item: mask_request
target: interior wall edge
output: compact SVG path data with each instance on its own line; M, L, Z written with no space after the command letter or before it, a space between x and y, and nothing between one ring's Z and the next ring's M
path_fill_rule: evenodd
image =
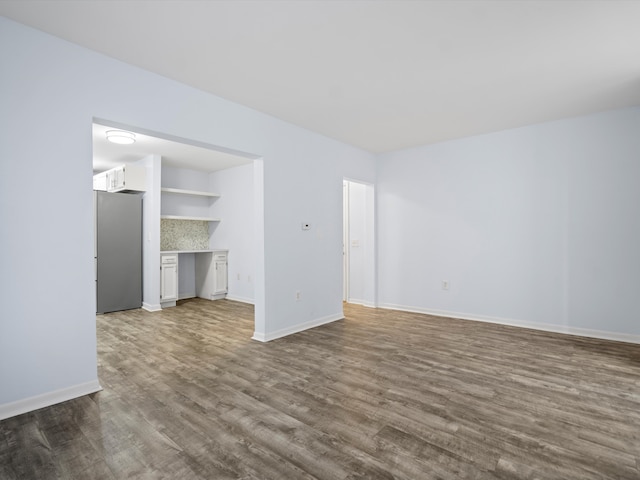
M147 310L145 311L152 312L161 311L162 309L160 304L154 304L144 303L143 301L142 309Z
M334 314L322 317L300 324L294 326L281 329L276 331L264 333L254 332L252 339L263 342L267 342L290 335L297 333L340 320L344 320L344 312Z

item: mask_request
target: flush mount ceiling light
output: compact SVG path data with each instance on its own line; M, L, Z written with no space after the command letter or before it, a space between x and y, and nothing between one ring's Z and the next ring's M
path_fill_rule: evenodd
M119 130L110 130L106 132L106 136L107 140L113 143L120 144L131 144L136 141L135 134L131 132Z

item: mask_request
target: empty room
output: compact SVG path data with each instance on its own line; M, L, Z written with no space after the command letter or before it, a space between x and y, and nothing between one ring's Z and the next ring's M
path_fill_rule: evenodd
M0 0L0 206L2 261L0 332L0 479L604 479L640 479L640 187L640 1L343 0L95 1Z

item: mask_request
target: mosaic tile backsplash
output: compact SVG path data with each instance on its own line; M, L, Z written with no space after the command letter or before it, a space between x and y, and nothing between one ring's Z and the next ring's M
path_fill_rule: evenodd
M162 251L183 250L205 250L209 248L209 226L207 221L176 220L174 219L161 219L161 224L160 228L161 236L161 243L160 247Z

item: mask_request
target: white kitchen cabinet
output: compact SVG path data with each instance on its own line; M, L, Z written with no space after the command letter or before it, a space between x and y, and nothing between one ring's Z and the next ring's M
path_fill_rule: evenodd
M227 264L228 266L227 252L223 253L217 253L213 255L214 280L211 299L225 298L228 290L228 285Z
M209 300L217 300L225 298L228 291L227 265L228 255L228 250L186 250L182 251L167 251L161 254L161 304L162 308L175 306L180 294L178 275L179 255L195 255L194 261L195 277L195 296L201 298ZM179 298L192 298L191 296Z
M136 165L122 165L106 172L107 180L107 191L112 192L137 191L146 191L146 172L145 167Z
M107 172L102 172L102 173L94 175L93 180L93 190L103 191L107 191Z
M146 191L146 170L144 166L134 165L122 165L93 176L93 190L107 191L112 193L121 192L142 192Z
M161 289L160 298L162 307L176 306L175 303L178 298L178 254L169 254L167 255L161 255Z
M195 263L196 285L196 296L211 300L216 300L225 298L228 290L227 285L228 281L227 276L227 262L228 254L226 250L215 250L217 251L197 253Z

